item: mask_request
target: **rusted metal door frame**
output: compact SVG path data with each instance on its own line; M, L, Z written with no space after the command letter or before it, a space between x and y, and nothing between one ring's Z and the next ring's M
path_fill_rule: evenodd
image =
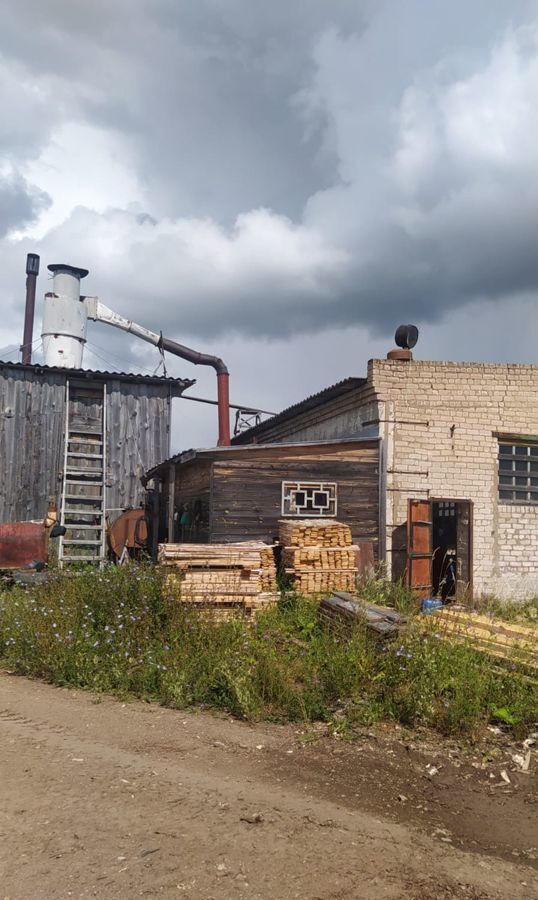
M409 498L408 503L407 534L407 580L408 586L423 596L431 595L432 583L431 571L433 554L433 530L432 501L428 499L415 499ZM414 561L428 560L428 566L429 574L427 582L415 580L415 571ZM415 550L417 543L416 537L418 529L427 530L428 536L428 549ZM419 510L420 506L426 509L426 517L423 510ZM417 509L419 514L414 516Z

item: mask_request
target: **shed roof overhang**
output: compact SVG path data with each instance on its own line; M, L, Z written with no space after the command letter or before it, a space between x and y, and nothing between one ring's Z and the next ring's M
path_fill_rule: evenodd
M172 396L181 396L184 391L195 384L195 380L187 379L178 379L165 376L148 375L133 373L80 369L73 369L35 364L25 364L17 362L6 362L0 361L0 375L11 370L30 374L46 376L50 374L59 374L71 379L94 381L118 381L126 383L169 387Z

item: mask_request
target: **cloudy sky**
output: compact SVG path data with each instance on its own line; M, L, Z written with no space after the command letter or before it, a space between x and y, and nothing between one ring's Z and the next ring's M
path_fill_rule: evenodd
M5 0L0 9L0 222L0 357L16 359L22 331L25 254L33 250L43 257L37 297L47 289L46 263L63 261L90 269L84 289L121 313L196 348L223 356L230 368L232 401L277 410L343 377L364 374L367 358L386 354L397 324L414 321L422 331L416 357L535 362L538 332L538 2L532 0L270 0ZM86 367L155 371L160 359L155 350L105 326L90 325ZM209 407L175 401L174 449L213 443L216 417ZM198 379L192 393L215 396L214 373L169 358L168 372ZM39 338L41 307L39 299L35 337Z

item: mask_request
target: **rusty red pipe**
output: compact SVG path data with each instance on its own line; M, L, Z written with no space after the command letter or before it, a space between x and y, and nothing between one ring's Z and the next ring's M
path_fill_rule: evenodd
M230 436L229 395L229 375L227 371L217 373L218 409L218 423L219 429L218 446L229 446L231 442Z
M218 425L218 446L229 446L231 442L230 433L229 377L228 368L221 358L195 351L168 338L160 336L159 347L196 365L204 365L213 367L217 374Z

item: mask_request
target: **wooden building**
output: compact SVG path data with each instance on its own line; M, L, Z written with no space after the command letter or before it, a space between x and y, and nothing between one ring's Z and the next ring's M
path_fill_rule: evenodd
M359 440L318 443L296 443L194 450L179 454L148 471L144 481L154 487L156 533L160 540L203 542L230 542L255 539L271 542L278 533L278 519L288 516L295 517L336 516L351 527L354 541L370 541L377 548L379 529L379 444L378 440Z
M170 454L170 431L171 401L191 385L193 381L124 373L102 372L0 362L0 523L44 519L50 500L57 504L63 523L71 529L61 546L67 559L69 547L84 551L85 558L102 557L105 552L104 519L113 519L124 509L143 505L145 494L141 481L143 473Z

